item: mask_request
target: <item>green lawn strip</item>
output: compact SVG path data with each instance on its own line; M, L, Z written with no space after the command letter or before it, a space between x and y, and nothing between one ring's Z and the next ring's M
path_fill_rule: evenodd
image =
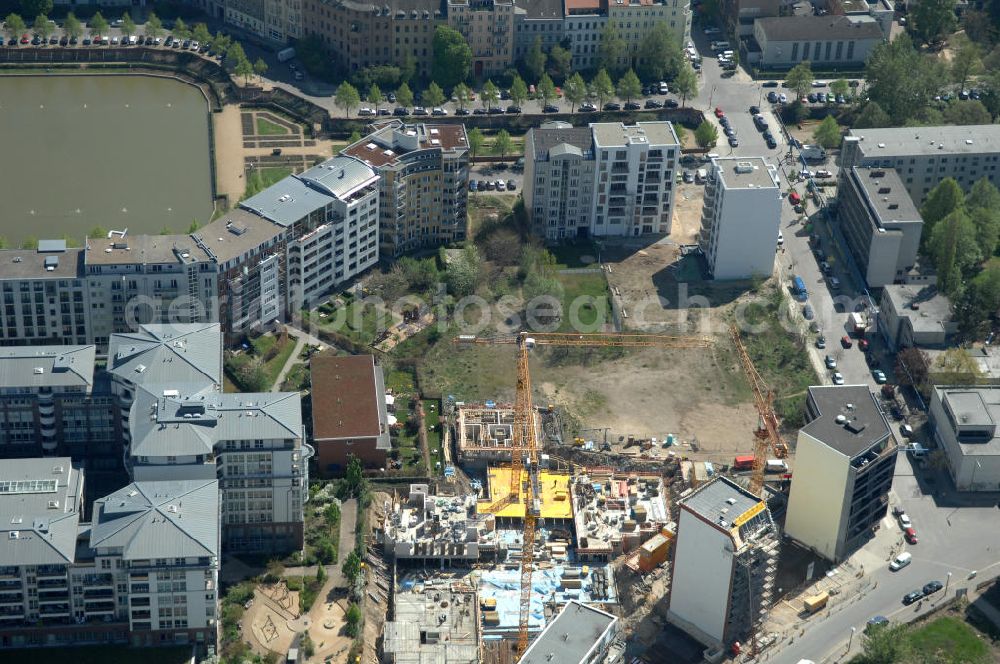
M294 338L289 338L276 356L264 364L264 369L268 377L269 384L273 385L279 374L294 351L296 343Z
M4 664L36 664L40 661L45 662L73 662L73 664L105 664L113 662L115 664L185 664L191 656L191 646L186 646L163 648L134 648L116 645L97 645L66 648L35 648L19 650L5 650L3 654Z
M556 269L594 267L597 257L597 248L591 243L576 243L574 244L560 245L547 248L549 252L556 258ZM588 262L581 261L581 257L588 257Z
M601 273L567 274L558 274L557 279L563 287L563 293L561 298L562 314L559 331L566 332L595 332L602 331L601 323L611 322L611 313L608 286L605 275ZM578 320L579 326L573 322Z
M957 618L949 616L942 616L913 631L910 636L910 641L914 651L935 656L934 661L967 664L986 661L990 648L969 625Z
M288 128L279 124L272 122L265 118L257 116L256 121L256 125L257 135L267 136L280 135L286 135L290 133Z
M444 459L442 445L442 437L440 427L440 409L441 405L439 401L435 399L426 399L422 401L425 418L426 434L428 447L432 468L432 474L439 474L443 473L443 466ZM437 467L437 462L442 462L442 467Z

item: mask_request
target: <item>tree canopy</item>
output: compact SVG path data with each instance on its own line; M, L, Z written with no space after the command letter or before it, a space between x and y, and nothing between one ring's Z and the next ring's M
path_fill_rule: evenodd
M833 115L828 115L816 128L813 135L816 141L823 147L827 149L837 148L841 142L841 129Z
M615 92L611 78L606 69L602 68L596 74L590 85L591 93L598 99L600 107L603 107L604 103L613 97Z
M961 207L964 200L964 195L960 186L955 179L950 177L943 180L929 192L921 208L921 213L924 223L923 236L928 236L937 222Z
M414 96L412 91L407 82L403 82L399 87L396 92L397 101L401 106L406 107L412 106L414 100Z
M349 117L351 112L360 102L360 95L357 89L352 85L345 81L337 89L335 95L335 104Z
M785 83L789 88L795 91L797 98L800 98L808 94L814 79L814 75L809 61L804 61L791 69L786 76Z
M954 31L957 24L955 10L956 0L921 0L914 8L910 10L910 21L908 25L910 32L926 44L935 44Z
M715 146L718 140L718 132L715 126L706 120L702 122L695 131L695 139L697 144L703 148L709 148Z
M538 80L545 71L546 59L546 55L542 48L541 36L536 36L534 41L531 47L524 57L524 62L525 70L531 80Z
M451 88L460 82L465 80L469 74L472 60L472 51L462 34L451 27L440 25L435 30L433 41L433 54L432 77L442 88Z
M937 92L945 78L943 65L935 58L923 55L917 51L908 35L904 34L889 42L882 42L874 49L866 65L867 92L871 101L877 103L887 115L891 124L899 126L920 114Z
M630 102L641 95L642 91L642 85L636 73L630 68L617 83L617 91L618 97Z
M587 90L586 84L579 72L576 72L563 84L563 91L566 99L571 105L571 113L575 110L576 106L586 98Z
M603 29L601 34L601 38L598 48L598 69L606 70L616 75L620 74L624 68L622 64L626 51L626 44L620 35L617 24L610 20Z
M681 98L681 106L684 107L688 99L697 95L697 76L690 63L685 60L681 64L673 83L675 91Z
M641 55L638 72L642 79L648 82L670 80L676 76L685 60L680 46L666 22L658 22L646 35L641 42L639 51Z

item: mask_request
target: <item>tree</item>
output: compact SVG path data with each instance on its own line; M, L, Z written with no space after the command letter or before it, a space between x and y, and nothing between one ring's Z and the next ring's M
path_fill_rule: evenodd
M54 29L47 16L42 13L35 18L33 25L33 31L40 36L43 41L47 41L48 38L52 33Z
M854 128L876 128L891 126L891 120L889 117L877 102L871 101L864 105L857 117L854 124Z
M603 108L606 101L613 97L614 93L614 87L611 78L606 69L601 68L591 82L590 87L590 91L593 96L597 98L600 107Z
M461 297L472 294L478 285L482 274L482 259L476 246L470 243L463 248L461 254L449 264L446 278L449 290L455 297Z
M357 106L360 102L360 96L356 88L345 80L337 89L335 95L335 102L336 106L342 109L346 113L347 117L350 117L351 110Z
M553 81L547 74L543 74L537 86L537 92L544 104L548 104L557 97L556 88Z
M557 44L550 49L548 57L549 67L554 77L564 80L571 75L572 69L572 52Z
M378 85L373 83L369 89L367 97L368 101L373 104L377 113L380 104L384 101L384 97Z
M571 105L571 113L575 111L576 106L586 98L587 90L586 84L579 72L575 72L569 79L565 81L563 88L565 98Z
M491 80L487 80L482 89L481 94L481 100L484 109L488 109L496 106L499 98L499 91L497 87Z
M351 454L349 458L344 481L346 490L348 495L356 497L360 496L366 488L363 472L363 466L359 458Z
M910 647L909 626L905 623L877 626L867 629L863 637L863 645L864 653L861 660L865 664L896 664L909 661Z
M909 35L903 34L888 42L883 42L876 46L866 64L867 93L871 101L877 102L889 117L891 123L902 125L925 109L938 91L945 78L944 66L935 58L923 55L916 50Z
M407 53L404 57L399 67L400 71L399 77L400 81L408 83L416 76L417 64L414 58L411 54Z
M983 65L981 47L964 35L956 35L950 40L953 53L950 72L953 81L958 85L959 89L964 89L968 80L982 71Z
M976 227L963 209L957 209L934 225L928 247L933 259L938 278L938 284L941 291L950 296L955 295L961 287L964 274L981 261L982 257L976 236Z
M501 129L495 136L492 148L494 154L499 155L502 159L513 150L513 142L509 133L505 129Z
M345 619L346 625L345 630L348 636L355 639L360 633L361 629L362 613L356 602L351 604L345 615Z
M616 23L611 21L602 30L598 52L597 65L599 69L609 71L616 75L622 72L622 64L626 51L626 45L619 33Z
M717 128L706 120L704 120L697 128L695 132L695 139L697 144L702 148L710 148L716 145L718 138L718 133Z
M453 95L457 101L457 105L459 109L464 109L470 100L470 89L463 83L458 83L453 90Z
M842 96L846 97L850 96L850 87L847 80L841 78L830 83L830 89L833 94L837 96Z
M933 378L936 384L957 385L977 385L983 383L984 374L977 363L964 348L953 347L946 350L935 358L932 367Z
M245 85L249 85L250 78L254 75L255 71L253 66L245 56L236 65L234 69L234 73L239 76L244 78Z
M211 34L206 24L202 22L194 24L192 31L192 38L204 45L209 45L212 39Z
M914 347L902 348L898 353L894 374L899 384L921 389L926 383L928 376L930 364L929 356L921 349Z
M814 80L814 76L809 61L804 61L791 69L786 76L785 84L791 89L795 91L797 98L800 99L808 94Z
M64 33L70 38L79 38L83 33L83 28L80 21L73 12L69 12L64 21Z
M129 12L125 11L122 16L120 29L123 34L128 37L136 33L136 25Z
M232 41L229 45L225 55L226 64L234 68L239 65L239 63L247 59L245 52L240 42Z
M256 61L253 64L253 68L254 72L258 77L262 77L268 70L268 66L266 62L262 58L258 57Z
M944 121L949 124L958 125L979 125L992 123L992 117L990 113L982 102L978 100L969 99L967 100L953 100L946 108L943 115Z
M25 16L36 16L42 14L47 15L51 13L53 8L53 0L20 0L20 5L21 13Z
M963 206L964 196L961 188L955 179L950 177L943 180L929 192L921 208L921 215L924 221L924 226L922 234L925 240L930 236L933 228L937 222Z
M182 39L190 37L190 32L188 27L182 18L178 17L175 21L173 27L173 32L175 36Z
M836 120L832 115L828 115L814 131L813 135L816 141L823 147L827 149L837 148L841 142L841 130Z
M22 34L26 31L26 26L24 21L19 14L11 13L5 19L5 24L4 29L9 38L14 39L19 39Z
M472 60L472 51L462 34L453 28L440 24L435 30L433 41L432 79L444 88L452 88L458 83L466 79L469 74Z
M685 60L680 45L668 26L665 22L657 22L641 41L639 52L641 56L638 64L639 74L643 80L651 82L669 80L676 76Z
M150 11L145 24L145 34L152 37L156 38L162 35L163 31L162 23L156 14ZM213 42L213 46L218 50L219 46L217 43ZM215 39L218 40L218 35Z
M352 586L361 570L361 560L357 552L352 550L345 559L342 568L343 574L349 581Z
M984 256L989 257L995 253L1000 243L1000 191L984 176L973 185L965 201L965 207L976 228L977 234L977 241Z
M109 28L109 25L107 21L103 16L99 10L90 18L89 25L91 35L94 36L106 34Z
M413 106L414 96L407 82L403 82L397 90L396 93L397 101L400 106L407 107Z
M95 226L88 232L87 237L89 239L99 239L106 238L108 234L108 230L100 226Z
M624 98L627 102L631 102L633 98L639 97L642 92L642 85L638 77L632 69L629 69L618 82L617 87L617 92L619 99Z
M935 44L954 31L957 23L955 11L955 0L922 0L910 12L909 30L923 42L930 45Z
M528 89L526 84L522 78L518 75L515 75L511 83L509 92L511 99L516 106L521 106L528 97Z
M432 81L427 88L422 94L422 100L425 105L432 107L438 107L445 102L445 96L443 90L437 83Z
M1000 259L995 258L987 262L983 270L969 281L955 305L955 315L961 333L971 339L981 339L990 331L1000 315Z
M485 140L485 138L482 132L479 128L473 128L468 132L467 137L468 146L471 158L474 159L483 147Z
M541 36L536 36L534 41L531 47L524 57L524 66L527 74L531 80L538 80L545 71L546 60L546 56L542 48Z
M681 65L673 82L676 93L681 97L681 106L684 107L688 98L694 97L697 93L698 86L696 73L688 62L684 61Z
M232 39L227 35L220 32L217 32L211 41L211 47L215 52L224 56L228 53L232 43Z

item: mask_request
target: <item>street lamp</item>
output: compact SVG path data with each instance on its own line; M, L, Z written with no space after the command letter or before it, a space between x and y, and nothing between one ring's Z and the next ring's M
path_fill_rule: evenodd
M851 632L849 642L847 649L848 654L849 653L851 649L853 642L853 638L856 632L856 628L855 627L851 627Z
M947 574L945 587L944 589L944 593L946 597L947 595L948 589L952 575L952 574L953 573L949 572Z

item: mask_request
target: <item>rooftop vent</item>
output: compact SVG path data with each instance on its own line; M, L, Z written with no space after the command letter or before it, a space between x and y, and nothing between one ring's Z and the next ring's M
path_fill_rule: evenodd
M751 162L745 161L741 161L736 164L735 168L735 172L739 174L745 174L753 172L754 168Z
M879 148L885 148L886 146L886 144L884 143L878 143L877 146Z
M841 414L836 416L835 421L838 424L843 425L847 420L846 416L845 416Z
M48 501L48 508L51 509L58 509L59 507L59 501L57 500L52 500Z
M167 511L171 513L178 513L179 511L178 506L176 505L172 505L172 504L167 506Z
M888 207L888 209L893 210L898 209L899 206L898 203L890 203Z
M736 503L736 499L731 497L726 500L726 503L730 505L734 505Z
M9 539L11 540L15 540L19 539L19 531L11 531L9 534Z
M140 364L135 367L135 372L140 374L144 372L147 368L144 364Z
M42 367L34 367L33 372L35 375L39 375L44 374L44 368Z
M887 194L891 192L891 188L889 187L881 187L877 190L879 194Z
M971 145L973 144L973 140L971 139L966 139L965 142L967 145Z

